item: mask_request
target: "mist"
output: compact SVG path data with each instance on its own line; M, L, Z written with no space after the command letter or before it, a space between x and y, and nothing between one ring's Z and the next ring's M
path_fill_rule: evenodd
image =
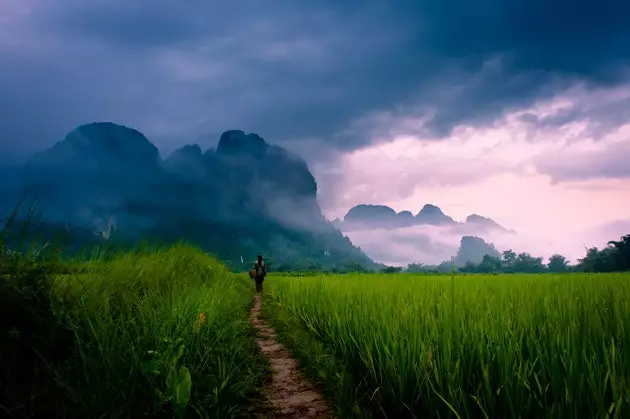
M378 262L393 266L405 266L411 263L438 264L456 255L462 235L461 231L450 227L422 225L389 229L371 228L342 232L347 236L369 256ZM521 232L513 234L496 231L488 232L478 232L468 231L466 235L475 235L494 245L500 251L511 249L518 253L526 252L546 260L554 253L560 253L569 259L571 263L575 263L586 254L586 247L604 247L608 241L617 239L630 229L630 220L621 220L603 225L599 229L588 231L576 231L562 237L547 237Z

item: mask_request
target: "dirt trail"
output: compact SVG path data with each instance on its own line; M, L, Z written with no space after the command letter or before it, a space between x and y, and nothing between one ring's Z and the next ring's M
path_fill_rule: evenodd
M297 361L291 357L291 353L278 342L276 332L260 317L261 299L260 295L256 295L254 305L250 313L250 322L258 331L258 337L256 341L262 352L269 360L272 373L270 382L263 391L271 411L257 416L280 418L303 418L307 419L316 418L326 419L334 417L322 394L316 389L312 382L305 378L299 369Z

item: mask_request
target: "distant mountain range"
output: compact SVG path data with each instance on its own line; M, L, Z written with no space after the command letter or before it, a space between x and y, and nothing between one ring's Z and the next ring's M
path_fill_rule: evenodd
M383 205L359 204L349 210L342 220L338 219L332 220L333 224L343 231L352 231L379 228L389 229L421 225L428 225L449 227L453 230L462 234L481 234L485 232L502 232L516 234L514 230L505 228L493 220L477 214L470 214L464 222L459 222L444 213L437 205L427 204L414 216L411 211L402 211L397 213L394 209Z
M109 122L98 122L79 126L52 147L34 155L24 167L0 167L0 214L26 192L42 202L41 212L50 226L64 226L78 248L87 241L107 239L125 243L136 243L142 240L169 242L184 240L198 245L217 256L236 269L246 268L259 252L265 256L275 270L307 269L349 270L382 268L341 232L378 228L389 229L420 225L446 226L457 235L463 236L458 255L465 254L476 261L489 251L483 241L472 236L488 231L511 232L490 219L474 214L461 223L444 214L439 207L427 203L415 216L409 211L398 212L384 205L358 205L349 210L343 219L330 222L323 216L317 201L317 183L304 160L281 147L270 144L258 135L232 129L223 133L216 148L204 151L196 144L186 145L162 159L157 148L139 131ZM425 250L454 255L457 250L436 249L430 241L424 244ZM378 256L378 250L371 250L373 256Z
M270 144L256 134L247 134L239 130L226 131L221 136L217 148L203 152L198 145L188 145L177 150L163 161L157 148L139 131L109 122L98 122L80 126L51 148L33 156L23 168L1 170L12 170L0 187L5 202L17 201L18 195L26 190L43 200L42 211L49 221L103 236L113 235L126 241L153 238L168 242L182 240L193 242L214 253L233 267L244 266L241 261L250 262L260 252L269 259L276 269L301 269L311 267L342 269L359 266L371 268L377 265L323 217L316 199L317 183L304 160L281 147Z

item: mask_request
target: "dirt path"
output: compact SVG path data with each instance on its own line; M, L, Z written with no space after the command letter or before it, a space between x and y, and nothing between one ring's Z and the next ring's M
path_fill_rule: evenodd
M250 322L258 331L258 337L256 341L262 352L269 360L272 373L270 382L264 390L264 395L272 411L258 416L281 418L303 418L307 419L316 418L333 418L333 414L322 395L309 380L304 377L296 360L292 358L290 352L278 343L275 331L260 317L261 299L260 295L256 295L254 305L250 313Z

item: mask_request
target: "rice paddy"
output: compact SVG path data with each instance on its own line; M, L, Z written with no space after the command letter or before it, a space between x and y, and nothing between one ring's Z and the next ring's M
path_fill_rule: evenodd
M310 375L322 384L345 416L405 417L566 418L630 417L630 274L609 274L430 276L407 274L368 274L304 277L270 276L266 284L265 313L284 341L292 347Z
M265 282L262 313L311 378L320 385L339 417L438 418L630 418L630 273L602 274L433 276L408 274L270 275ZM4 253L0 261L0 304L3 333L0 410L11 417L46 417L51 412L63 418L140 417L236 418L251 415L269 375L268 364L256 348L254 331L247 317L253 301L254 286L246 273L232 274L218 261L195 248L181 245L162 250L121 252L80 262Z

